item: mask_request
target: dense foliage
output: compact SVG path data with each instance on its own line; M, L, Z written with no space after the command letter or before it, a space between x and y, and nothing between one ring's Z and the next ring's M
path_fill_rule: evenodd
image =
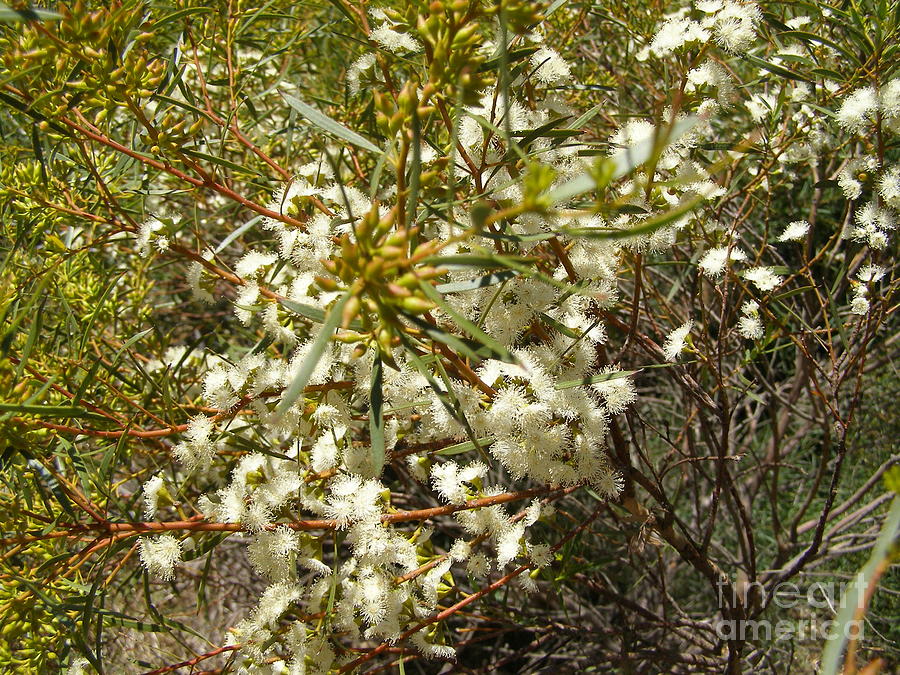
M354 2L81 0L47 9L0 5L0 433L3 442L0 493L0 667L18 672L195 672L300 673L404 671L540 672L549 667L588 672L876 672L900 664L896 537L900 529L896 355L897 221L900 211L900 3L887 1L622 3L461 0Z

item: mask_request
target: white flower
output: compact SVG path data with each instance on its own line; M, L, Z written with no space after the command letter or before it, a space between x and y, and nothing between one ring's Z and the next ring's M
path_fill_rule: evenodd
M745 106L750 114L751 118L757 123L761 122L777 108L778 100L776 96L768 94L755 94L750 99L745 102Z
M752 283L761 291L766 292L776 288L784 279L775 273L773 268L758 266L745 271L743 275L746 279Z
M856 295L852 300L850 308L851 313L864 316L869 312L870 306L869 300L863 295Z
M476 553L469 558L466 568L468 574L475 578L481 578L487 575L491 568L490 561L484 553Z
M261 268L271 265L277 260L277 255L251 250L246 253L238 262L235 267L235 273L242 278L255 278Z
M525 524L520 522L514 525L509 525L502 531L497 539L497 560L498 568L502 568L518 556L521 545L521 540L524 535L525 529Z
M741 309L743 316L739 319L738 326L738 330L741 335L747 339L758 340L764 336L764 328L759 318L758 312L759 306L757 302L751 300L744 303Z
M157 509L159 494L164 485L164 481L161 474L157 474L145 482L142 487L142 495L144 503L144 515L147 520L151 520L155 517L155 513Z
M210 436L213 430L213 419L200 414L191 420L184 434L184 440L175 447L174 454L178 459L192 469L207 465L211 462L215 454L216 448Z
M689 19L681 18L671 18L663 24L649 46L649 52L661 58L688 43L697 42L702 43L707 41L711 35L698 23Z
M351 93L355 94L361 90L360 81L362 73L372 68L375 64L376 60L375 55L371 53L367 53L361 57L351 65L347 72L347 83Z
M619 472L611 470L607 467L605 471L600 472L592 481L593 487L599 492L601 496L610 499L614 499L618 497L624 487L624 478Z
M900 209L900 166L894 166L884 172L879 180L878 185L879 192L887 204L896 209Z
M468 488L465 484L486 476L487 468L482 462L476 461L471 463L464 468L452 461L442 464L435 464L432 468L431 473L432 483L437 491L449 502L462 505L468 498Z
M421 45L412 35L395 31L388 24L384 24L371 32L369 37L381 46L389 51L398 54L404 52L415 52L421 49Z
M863 157L851 160L839 173L837 178L838 184L847 199L856 200L861 196L863 185L870 175L878 169L878 162L876 158L872 157Z
M808 222L804 220L798 220L790 223L778 238L779 242L797 241L802 239L807 233L810 226Z
M843 102L836 115L839 124L850 132L862 131L873 118L878 109L878 98L875 88L870 86L858 89L848 96Z
M879 94L879 102L883 117L889 119L894 119L900 117L900 78L895 78L882 88Z
M139 541L139 553L142 564L146 567L149 572L165 580L174 579L174 566L182 560L182 545L174 535L164 534L153 537L141 537Z
M137 247L139 255L146 258L150 252L151 239L154 233L164 228L164 224L156 217L151 217L142 224L138 230ZM162 250L168 249L168 241L166 238L166 244ZM165 239L165 237L160 237L156 239L162 238Z
M721 275L729 261L741 261L746 260L746 255L739 247L733 246L729 249L728 247L722 247L711 249L705 253L698 264L699 268L704 275L710 278L714 278Z
M764 328L759 318L755 316L743 316L739 319L738 326L738 330L741 335L747 339L754 340L758 340L762 338L764 334Z
M595 383L591 386L603 397L608 412L613 415L621 413L632 403L636 400L637 394L634 385L629 376L623 375L621 370L613 366L606 366L602 372L612 376L610 379Z
M885 268L875 265L868 265L861 268L857 273L857 278L864 283L870 283L878 281L883 277L886 272Z
M90 664L86 658L82 657L76 657L71 662L69 666L65 671L65 675L88 675Z
M535 69L534 74L535 78L540 82L546 85L562 84L571 81L571 69L568 63L554 50L547 47L542 47L531 56L531 65Z
M737 53L746 51L751 45L755 36L755 26L761 16L758 7L751 3L743 4L727 0L714 16L712 24L716 42L729 51Z
M537 567L540 568L546 567L552 563L554 557L550 546L546 544L529 545L528 555L533 564Z
M666 359L671 362L676 362L680 354L686 348L686 339L693 325L693 321L691 319L671 332L666 339L663 349Z

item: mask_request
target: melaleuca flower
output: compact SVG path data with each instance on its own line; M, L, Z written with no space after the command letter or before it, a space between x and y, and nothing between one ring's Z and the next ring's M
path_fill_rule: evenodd
M798 241L804 238L809 230L810 224L804 220L792 221L777 239L779 242Z
M878 108L878 96L874 87L869 86L858 89L845 98L836 115L839 124L849 131L854 132L862 131L873 120Z
M142 496L144 503L144 515L147 520L152 520L155 516L161 491L164 490L164 480L161 474L157 474L145 482L142 487Z
M637 396L634 385L629 376L619 369L613 366L605 366L601 372L611 376L610 378L590 385L601 395L610 414L615 415L623 412L632 403L636 400Z
M715 278L721 275L725 269L729 261L741 261L746 260L746 254L739 248L735 246L729 247L720 247L708 250L700 260L698 265L704 275L710 278Z
M138 231L137 243L138 254L143 257L149 256L151 244L158 246L158 244L154 244L154 240L159 239L159 236L154 236L154 234L165 227L163 223L156 217L151 217L142 223ZM166 244L162 250L168 249L168 241L166 238Z
M764 329L761 321L759 317L759 305L754 301L746 301L741 309L742 315L738 322L738 332L747 339L754 340L760 340L764 335Z
M667 337L663 349L666 360L673 362L677 361L680 354L687 346L686 340L694 322L690 320L671 332Z
M167 534L150 537L140 537L139 542L139 553L142 564L152 574L166 580L174 579L174 566L182 560L182 549L181 542L173 535Z
M771 267L758 266L747 270L742 274L745 278L756 286L760 290L764 292L772 290L781 284L783 280Z
M201 414L192 419L183 435L185 439L174 448L174 455L191 469L199 468L210 463L215 455L216 447L210 436L214 429L213 419Z
M863 157L851 160L846 166L842 168L837 177L838 184L847 199L854 200L858 199L861 195L863 190L864 184L869 181L877 170L878 166L878 162L876 158L872 157Z
M548 47L542 47L533 54L530 61L534 71L534 77L543 84L548 85L554 85L565 84L571 81L571 69L568 63L554 50Z
M421 50L421 44L410 34L397 31L387 24L384 24L371 31L369 37L381 46L389 51L395 53L413 52Z
M711 23L716 42L729 51L737 53L746 51L751 45L756 35L755 25L759 22L761 15L760 11L754 3L742 3L726 0L718 11L705 24Z
M900 210L900 166L895 165L883 173L878 182L879 193L886 203L893 208Z

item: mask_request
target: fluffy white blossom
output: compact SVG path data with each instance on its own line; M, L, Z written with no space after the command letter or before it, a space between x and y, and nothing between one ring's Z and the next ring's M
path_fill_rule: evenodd
M144 504L144 515L147 520L152 520L155 516L158 505L159 495L164 486L164 480L161 474L157 474L145 482L142 487L142 497Z
M751 340L760 340L764 335L764 328L759 316L759 305L754 301L748 301L743 304L741 311L742 315L738 322L738 332L745 338Z
M387 50L398 54L406 52L414 52L421 49L421 44L410 34L397 31L392 28L387 24L384 24L371 31L369 37L374 41Z
M149 572L165 580L174 579L174 567L182 560L182 544L173 534L164 534L150 537L140 537L139 542L139 554L142 563Z
M664 354L666 359L671 362L676 362L680 354L687 347L686 339L693 326L693 321L689 320L674 330L668 335L663 347Z
M649 52L658 57L662 57L667 55L687 44L694 43L704 43L711 37L709 31L695 21L685 18L671 18L663 24L649 45Z
M739 53L746 51L751 45L756 35L755 27L761 16L759 9L754 3L748 3L726 0L721 7L713 16L711 22L716 42L729 51Z
M770 267L759 266L744 271L743 275L747 280L755 285L760 291L767 292L775 288L782 283L783 279Z
M704 275L712 279L721 275L724 271L729 261L741 261L746 260L746 255L741 249L736 246L714 248L707 251L698 263L699 268Z
M150 247L154 239L160 239L154 234L160 230L164 229L164 225L157 217L151 217L142 223L139 229L136 244L139 255L143 257L149 256L150 252ZM167 238L165 244L163 251L169 247ZM154 244L158 247L158 243Z
M788 225L778 238L778 242L798 241L803 239L809 230L810 224L804 220L798 220L790 223Z
M874 172L877 171L878 165L877 159L873 157L854 158L838 173L837 180L840 187L847 199L854 200L858 199L861 195L865 182L869 181Z
M215 455L216 447L211 437L214 427L212 418L203 415L199 415L190 421L183 435L183 440L175 447L174 452L177 459L193 469L209 464Z
M541 47L531 56L531 64L534 69L534 77L540 82L546 85L555 85L567 83L571 81L571 69L568 63L554 50L548 47Z
M884 201L893 208L900 210L900 165L895 165L883 173L878 182L879 193Z
M862 131L873 119L878 109L878 96L874 87L868 86L856 90L845 98L840 108L836 113L836 117L840 125L849 131L854 132Z
M870 264L860 268L857 274L857 278L864 283L872 283L880 280L886 274L886 269L882 267Z
M601 395L610 414L615 415L622 412L637 399L637 394L633 382L628 374L613 366L608 366L603 368L602 373L610 376L610 378L593 384L592 388Z

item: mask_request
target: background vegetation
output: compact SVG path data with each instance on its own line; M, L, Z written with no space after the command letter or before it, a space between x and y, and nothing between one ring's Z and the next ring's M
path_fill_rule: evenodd
M668 49L658 36L677 8L668 3L419 1L406 3L115 0L48 7L0 6L0 538L0 669L16 672L318 672L324 670L427 672L834 672L897 667L900 612L895 523L898 459L895 195L878 183L897 166L900 101L847 118L847 99L866 86L882 92L896 77L900 5L892 1L730 3L752 18L752 45L729 44L724 31ZM211 516L207 496L227 485L250 455L296 463L302 484L323 499L345 472L381 480L385 522L414 543L419 568L395 579L434 587L433 612L405 614L404 639L340 628L341 566L355 557L339 517L312 512L299 496L258 525ZM584 390L604 411L603 459L592 475L552 480L510 469L472 419L513 376L484 383L481 367L553 347L562 366L548 375L557 390ZM257 602L271 582L247 547L278 524L306 533L302 550L334 574L314 611L297 600L262 627ZM511 556L486 576L440 567L461 537L502 558L495 532L471 537L455 510L485 512L506 502L514 525L534 498L543 509ZM824 626L841 610L807 596L814 584L848 584L869 560L862 640L823 660ZM325 252L307 299L297 299L290 255L254 268L247 252L277 252L293 227ZM245 384L221 398L208 379L258 356L293 365L284 382ZM318 470L312 449L328 405L346 417L342 464ZM455 502L416 468L482 459L487 473L460 483L464 500ZM182 553L172 579L143 547L161 533L177 538ZM203 414L215 424L215 459L192 463L193 422ZM747 626L790 621L786 635L722 635L725 621ZM399 406L394 367L428 381ZM683 17L715 16L726 3L684 3ZM870 202L887 214L863 236L859 214ZM583 298L584 325L566 325L568 298ZM689 338L671 357L666 337L687 321ZM810 225L796 240L777 241L789 222ZM157 475L165 486L147 509L147 482ZM778 277L769 287L746 273L755 265ZM789 609L775 600L789 582L799 600ZM333 663L309 650L317 638L335 653ZM548 545L549 563L537 564L531 540ZM334 368L318 379L310 369L319 360ZM719 275L706 255L724 249ZM716 76L688 76L708 62ZM291 575L311 576L289 556ZM270 480L261 467L244 481ZM333 230L313 230L318 213ZM859 277L872 264L884 274Z

